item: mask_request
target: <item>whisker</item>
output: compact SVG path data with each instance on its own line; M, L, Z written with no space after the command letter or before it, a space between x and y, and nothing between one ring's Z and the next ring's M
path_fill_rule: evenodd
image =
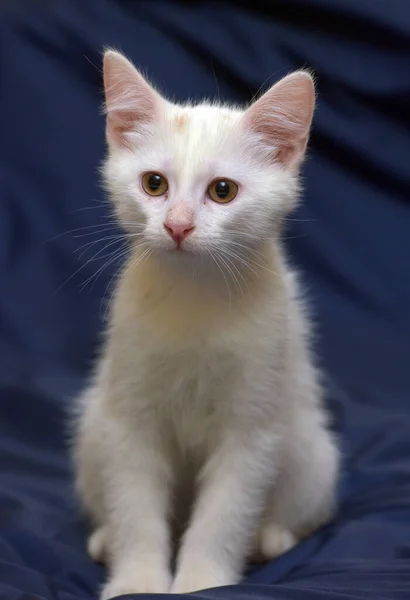
M298 222L317 222L318 220L319 219L311 218L301 218L285 217L286 222L287 221Z
M257 273L245 259L245 258L238 254L225 248L224 249L224 254L233 258L244 264L246 268L256 275L257 275Z
M224 279L227 286L229 298L229 307L231 310L232 298L231 291L228 280L222 268L214 254L211 249L207 248L206 249L207 251L213 261L221 273Z
M99 228L106 227L107 227L108 223L101 223L99 224L95 224L81 227L66 231L56 235L49 239L43 242L45 245L45 243L49 243L66 235L69 235L76 232L81 231L92 229L93 229L97 230L93 233L97 233Z
M253 260L248 256L242 253L236 252L230 248L224 247L224 251L229 254L230 253L235 255L237 259L242 261L246 266L256 274L255 272L251 267L251 265L259 269L262 269L274 275L278 276L279 274L271 269L270 269L265 265L261 263L257 262Z
M120 265L120 266L115 272L107 285L102 299L100 305L100 311L101 311L108 291L110 288L112 284L113 280L117 278L120 272L124 265ZM104 320L106 320L107 314L111 304L115 291L115 286L114 286L109 299L107 303L106 308L104 314ZM125 253L121 254L121 258L123 257ZM127 271L130 269L128 268L125 270ZM141 245L139 247L143 245L141 243Z
M78 257L78 258L82 258L82 256L88 252L93 246L99 243L102 243L107 242L112 240L120 242L124 241L123 240L123 238L115 236L108 236L106 237L88 242L82 245L78 248L74 250L74 254L81 252Z
M105 227L106 225L106 229L100 229L96 230L86 233L74 235L72 237L76 239L79 238L91 236L99 235L108 231L119 231L118 235L131 235L140 234L144 231L141 229L139 229L132 233L128 232L124 233L118 228L117 224L104 224Z
M88 259L77 269L56 289L54 293L56 294L71 280L79 273L91 263L105 250L107 246L100 250L90 258Z
M75 250L74 249L74 253L77 253L83 250L79 256L80 259L92 246L101 242L112 240L116 240L120 242L123 242L129 239L134 239L132 238L143 236L143 233L136 233L134 234L118 234L101 238L87 242Z
M66 236L82 231L88 231L89 233L83 235L96 235L102 233L102 228L106 227L107 230L114 229L121 230L121 225L117 220L110 221L108 219L105 223L92 224L77 228L60 233L47 240L44 241L43 244L49 243L64 236ZM138 227L138 224L130 222L123 222L122 226L133 227L138 233L144 229L142 227ZM73 235L72 238L82 237L82 235Z
M227 257L229 256L233 256L231 257L236 258L236 255L227 252L225 253L224 254L224 259L226 259L229 264L236 272L245 284L249 291L249 289L248 282L241 271L235 263L234 261L230 260L231 259ZM241 290L242 292L242 287Z
M79 234L78 234L71 236L74 239L78 239L86 237L94 236L98 235L99 236L104 233L108 232L112 232L116 229L112 226L108 226L104 229L100 229L85 233Z
M102 248L94 254L92 258L89 260L94 261L99 257L100 257L101 253L105 251L105 250L113 245L117 242L117 239L114 239L114 240L108 243Z
M220 260L225 267L238 289L241 293L243 296L243 291L239 281L234 272L230 266L228 262L229 259L225 256L224 257L219 254L218 255Z
M288 236L284 235L282 239L286 241L289 240L297 239L307 237L307 234L306 233L302 234L293 236Z
M110 204L108 200L106 201L100 200L94 200L94 201L96 205L94 206L90 206L82 207L67 212L67 214L75 214L79 212L84 212L84 211L101 209L102 208L106 208L110 209ZM112 212L111 210L109 211Z
M251 252L252 254L256 254L264 258L266 258L265 254L249 246L247 246L238 242L234 240L230 240L229 242L229 246L234 245L234 246L242 248L248 252Z
M110 257L105 263L94 272L91 275L80 287L80 291L83 291L91 282L92 284L90 291L92 290L96 282L104 271L112 264L124 256L128 251L128 249L118 248L113 254L109 255ZM94 256L89 262L96 260Z

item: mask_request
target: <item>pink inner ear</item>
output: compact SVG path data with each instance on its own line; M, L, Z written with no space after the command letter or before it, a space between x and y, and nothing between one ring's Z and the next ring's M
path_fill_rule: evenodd
M299 164L306 149L313 112L315 99L314 88L312 78L306 72L297 72L286 77L269 90L245 112L245 121L250 130L259 135L264 150L285 166L289 167Z
M107 118L107 139L109 144L115 146L129 146L129 141L126 134L136 130L139 124L148 123L154 120L157 104L160 98L133 65L122 55L113 51L107 51L104 57L104 82Z

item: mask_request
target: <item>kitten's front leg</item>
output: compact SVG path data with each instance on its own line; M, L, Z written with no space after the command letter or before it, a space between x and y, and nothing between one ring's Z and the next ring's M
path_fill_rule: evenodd
M275 475L274 453L276 446L276 439L272 431L258 431L250 432L243 429L235 432L229 432L220 448L214 452L201 475L199 494L193 513L191 523L184 538L178 558L176 576L171 591L175 593L186 593L203 589L233 584L239 580L255 534L267 490L270 486Z
M170 569L170 545L168 521L171 479L171 462L164 449L160 433L150 423L139 423L137 428L134 423L112 423L109 438L110 450L107 454L108 462L105 466L104 479L107 505L108 525L107 553L109 560L109 579L102 591L101 600L124 594L137 593L165 593L169 591L171 582Z

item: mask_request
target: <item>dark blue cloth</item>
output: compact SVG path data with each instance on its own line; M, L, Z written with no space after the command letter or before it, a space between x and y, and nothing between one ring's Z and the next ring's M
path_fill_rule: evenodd
M317 350L328 377L328 398L345 457L336 520L280 559L250 573L244 585L200 594L212 599L379 600L410 598L410 331L410 7L405 0L293 0L220 3L122 0L4 0L0 8L0 599L85 600L95 595L105 573L85 555L85 528L73 497L67 447L67 407L90 369L119 257L104 267L117 246L105 247L116 230L99 184L98 167L104 152L104 124L101 112L101 47L112 45L128 54L168 95L177 100L207 97L246 102L259 90L291 70L303 66L315 68L319 97L308 160L303 171L305 191L301 207L289 220L286 236L293 262L301 268L317 326Z

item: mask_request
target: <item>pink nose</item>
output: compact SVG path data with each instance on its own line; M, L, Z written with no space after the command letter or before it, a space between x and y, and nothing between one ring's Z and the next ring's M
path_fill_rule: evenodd
M164 223L164 227L167 232L170 236L175 242L179 246L194 230L196 227L188 223L179 224L171 223Z

